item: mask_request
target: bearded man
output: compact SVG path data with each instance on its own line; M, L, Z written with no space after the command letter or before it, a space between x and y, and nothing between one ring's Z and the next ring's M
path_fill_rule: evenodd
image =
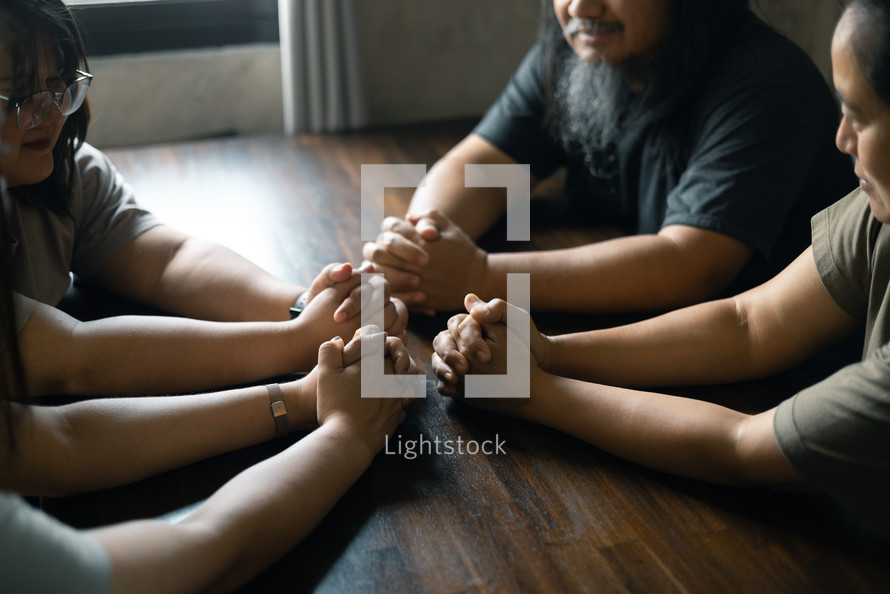
M428 171L425 187L415 192L405 219L387 218L377 241L366 244L362 254L384 272L395 294L418 312L454 311L471 290L483 299L506 298L506 272L530 273L531 307L535 310L594 312L667 310L747 288L773 277L810 243L810 217L855 187L849 164L833 145L838 111L826 82L806 54L751 13L747 0L545 0L539 37L496 102L473 131ZM487 253L473 243L505 215L505 190L464 187L464 165L469 164L529 164L531 189L560 168L565 168L565 218L575 224L619 226L627 235L570 249L531 252Z

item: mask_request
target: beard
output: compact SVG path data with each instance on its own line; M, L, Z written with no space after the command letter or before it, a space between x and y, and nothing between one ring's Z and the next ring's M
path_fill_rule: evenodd
M591 173L599 177L611 177L618 173L614 148L624 125L638 107L638 96L629 88L629 80L638 74L633 67L625 64L613 64L583 61L573 52L568 55L554 95L555 105L558 114L562 141L570 153L581 153Z

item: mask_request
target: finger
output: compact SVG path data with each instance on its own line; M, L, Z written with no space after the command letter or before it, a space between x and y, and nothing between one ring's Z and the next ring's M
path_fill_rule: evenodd
M392 337L386 338L386 349L387 355L393 360L393 372L397 375L407 374L411 368L411 358L405 346L398 338Z
M434 351L437 355L440 361L448 368L446 371L454 373L454 376L447 378L449 382L456 383L458 379L457 375L461 375L467 373L469 369L469 364L466 358L461 352L453 336L450 331L446 330L439 333L433 341Z
M444 364L439 356L435 352L432 357L432 363L438 379L437 386L437 391L441 394L447 396L454 396L457 392L457 388L456 383L453 383L446 380L440 370L447 369L447 365Z
M416 266L421 267L425 266L429 261L429 257L426 251L417 243L410 241L409 239L398 233L390 231L385 231L378 236L377 241L378 244L384 246L388 253L398 258Z
M360 335L358 331L351 341L345 345L342 356L343 366L347 367L355 363L361 359L362 350L361 349L361 344Z
M346 280L351 276L352 270L351 264L347 263L333 263L324 267L313 281L309 289L309 297L307 301L311 301L312 298L325 289L338 283Z
M440 235L442 230L446 229L451 223L449 219L443 215L436 209L432 209L418 213L406 215L406 219L411 223L414 224L418 234L424 239L428 241L437 239Z
M412 261L401 258L396 253L390 252L387 245L377 241L372 242L366 242L362 247L362 257L376 265L383 265L418 274L422 272L422 267Z
M432 365L434 373L439 381L448 384L457 384L457 375L453 369L446 363L438 353L434 353L432 357Z
M319 351L318 366L323 370L335 370L342 369L344 365L343 356L343 340L339 336L320 344Z
M472 315L468 315L457 327L459 338L458 342L461 346L462 353L471 353L475 359L482 363L488 362L491 358L491 351L484 337L482 326Z
M416 244L421 244L421 237L417 232L413 224L404 219L396 217L386 217L381 227L382 231L396 233Z
M502 322L506 323L507 311L507 303L501 299L494 299L486 303L478 298L475 294L470 293L465 298L465 306L470 315L481 324L492 324Z
M401 338L404 334L403 342L407 342L406 330L409 317L407 307L402 301L397 298L392 298L390 302L395 313L394 317L387 325L386 320L386 311L384 311L384 319L385 329L390 336L397 336Z

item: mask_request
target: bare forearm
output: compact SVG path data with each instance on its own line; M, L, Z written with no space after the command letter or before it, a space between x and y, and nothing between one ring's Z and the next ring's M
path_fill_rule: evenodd
M82 323L74 321L49 308L42 308L28 323L19 338L29 390L34 395L61 393L93 395L122 395L180 393L229 386L308 369L314 366L317 346L310 340L299 340L308 335L300 325L300 319L293 322L219 323L177 318L142 316L127 316Z
M506 191L502 188L483 188L465 187L465 165L470 164L517 164L513 159L478 135L470 134L431 168L426 178L425 187L419 188L412 199L408 212L418 214L430 209L436 209L453 221L472 239L477 239L483 234L504 214L506 207ZM537 184L537 180L532 177L529 181L531 189Z
M175 526L152 523L139 523L98 530L93 533L111 554L113 566L112 592L201 591L231 591L278 558L306 536L370 464L371 456L353 437L332 427L321 427L284 452L245 471L225 485L186 520Z
M12 464L3 474L8 487L20 493L44 495L63 495L124 484L221 453L260 443L275 437L275 428L266 387L261 386L190 396L105 399L91 400L58 407L40 407L32 410L30 422L21 430L19 454L9 458ZM304 401L302 381L282 385L288 405L288 419L291 430L314 425L314 411L299 405ZM315 401L314 390L305 400Z
M214 244L191 238L185 241L160 277L152 298L152 305L179 315L201 319L225 321L280 321L289 319L288 309L304 289L279 279L227 248Z
M533 420L567 433L623 458L647 467L672 474L723 484L737 484L744 481L735 446L737 431L746 415L707 402L582 382L548 374L531 396L544 401L535 407Z
M751 329L740 314L737 299L728 299L696 305L633 324L601 330L555 336L551 338L551 349L547 367L548 372L575 378L623 386L656 386L714 384L765 376L778 371L783 362L760 360L755 356Z
M485 298L505 297L506 273L530 272L531 308L538 311L566 311L600 313L663 310L691 304L711 297L722 290L736 272L735 267L717 276L702 268L700 261L671 241L657 235L639 235L619 238L569 249L535 252L489 254Z

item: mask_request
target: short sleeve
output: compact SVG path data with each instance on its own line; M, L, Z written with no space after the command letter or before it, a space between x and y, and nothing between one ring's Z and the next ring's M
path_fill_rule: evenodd
M779 405L774 422L774 430L781 452L798 472L837 500L866 526L885 538L890 538L890 343L875 351L865 361L847 367Z
M814 188L806 187L813 180L843 172L843 184L848 184L849 164L843 163L833 146L833 131L836 124L836 111L824 81L809 61L783 40L768 42L758 40L727 58L699 94L692 123L689 160L676 185L668 195L662 226L683 225L699 227L725 234L745 242L767 261L771 259L777 246L788 232L787 223L798 200L820 200L812 203L796 232L805 243L809 230L806 225L810 215L840 197L841 191L822 201L818 197L841 185L833 181Z
M19 497L8 493L0 492L0 591L9 594L64 592L68 594L97 594L107 592L110 583L111 563L107 553L98 541L63 524L29 505Z
M812 218L812 241L814 258L821 281L831 296L844 311L856 319L865 320L869 306L870 278L868 251L869 239L878 229L869 207L867 195L857 190Z
M547 177L565 162L564 150L548 131L545 122L545 103L542 49L537 43L527 54L496 101L488 110L473 132L491 143L520 164L529 164L532 175L540 179Z
M71 267L74 273L83 277L89 277L132 239L160 223L157 219L137 204L132 190L110 161L107 156L85 143L78 152L76 159L81 183L71 206L76 223L74 253Z

